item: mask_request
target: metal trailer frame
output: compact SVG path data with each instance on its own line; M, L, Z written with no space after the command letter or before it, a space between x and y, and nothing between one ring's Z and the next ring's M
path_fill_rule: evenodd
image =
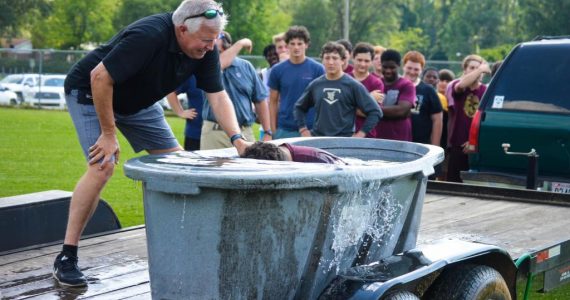
M570 240L565 240L520 256L515 262L506 250L494 245L454 240L443 240L432 245L423 246L389 257L378 262L364 266L357 266L340 275L322 294L320 298L327 298L341 290L345 293L343 297L350 299L382 299L396 293L405 291L423 295L445 269L468 264L488 266L498 271L506 282L513 300L517 299L517 279L527 279L523 299L528 299L533 278L540 274L544 274L543 292L548 292L555 288L570 282ZM566 206L570 206L570 195L542 192L437 182L430 181L427 191L455 195L474 195L494 199Z

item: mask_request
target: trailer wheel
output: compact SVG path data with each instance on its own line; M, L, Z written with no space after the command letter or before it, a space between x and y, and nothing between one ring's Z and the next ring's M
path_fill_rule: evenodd
M410 292L406 291L399 291L401 292L396 292L391 294L386 297L383 298L383 300L419 300L420 298L414 294Z
M446 270L441 274L425 295L425 299L473 300L511 300L511 296L507 285L500 273L491 267L480 265L461 265Z

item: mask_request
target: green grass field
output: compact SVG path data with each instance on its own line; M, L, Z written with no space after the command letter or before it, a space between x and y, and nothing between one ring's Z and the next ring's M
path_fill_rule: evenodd
M70 116L66 111L27 109L0 107L0 197L4 197L50 190L59 190L72 191L77 181L85 171L86 165ZM146 154L146 152L135 154L124 137L119 134L119 140L121 151L121 162L115 169L115 174L106 186L101 197L110 204L117 215L123 227L144 224L144 217L141 183L133 181L125 176L123 170L123 163L129 159ZM168 116L167 119L180 143L183 144L184 120L175 116ZM258 126L254 126L254 134L258 136Z
M72 191L77 181L85 170L86 164L69 114L64 111L6 108L0 108L0 197L11 196L48 190L59 190ZM121 150L121 163L115 170L115 174L106 187L101 198L108 202L118 216L123 227L144 224L144 219L141 184L126 177L123 172L122 163L129 159L143 154L135 154L124 138L120 135L119 139ZM176 117L167 118L180 142L183 143L184 120Z

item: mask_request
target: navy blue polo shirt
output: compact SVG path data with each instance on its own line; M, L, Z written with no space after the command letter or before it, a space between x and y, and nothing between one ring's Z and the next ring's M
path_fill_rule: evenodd
M65 81L66 94L75 89L91 94L90 72L101 60L114 81L113 98L113 107L115 112L121 114L132 114L150 106L178 87L191 76L195 75L197 82L197 87L208 93L215 93L223 90L219 60L219 55L217 49L210 51L201 59L193 59L185 55L181 50L176 39L171 12L149 16L141 19L128 26L116 35L107 43L92 51L72 67Z

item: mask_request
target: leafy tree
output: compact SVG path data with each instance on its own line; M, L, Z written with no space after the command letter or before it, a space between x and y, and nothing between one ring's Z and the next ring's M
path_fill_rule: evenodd
M364 1L352 0L350 3L350 40L354 43L361 42L368 42L374 44L380 44L386 47L391 47L390 43L390 34L398 30L400 22L401 12L398 8L396 1L382 0L374 0ZM345 0L336 0L337 2L342 2Z
M453 3L450 16L443 25L439 38L444 46L443 50L449 58L457 57L459 59L467 54L479 52L480 48L487 48L497 46L505 36L509 37L508 30L505 26L504 18L507 14L508 2L499 2L492 0L482 0L478 1L462 0L458 0Z
M389 41L389 33L397 31L399 24L399 10L393 1L381 0L356 1L352 0L349 7L350 11L349 22L349 39L355 44L358 42L369 42L373 44L379 44L386 45ZM312 45L308 52L312 56L318 56L321 46L328 41L341 39L343 35L344 0L321 0L305 1L299 0L294 3L293 23L306 26L310 30L312 41Z
M113 0L101 0L97 1L85 0L55 0L52 2L52 14L46 18L34 24L32 31L32 41L36 48L80 49L82 44L91 43L97 44L108 40L115 32L112 22L115 13L117 9L117 3Z
M495 62L501 60L502 60L507 56L514 46L513 44L504 44L491 48L483 49L480 51L480 55L488 61L491 62Z
M402 52L402 56L405 52L411 50L421 51L419 52L425 53L425 50L429 44L429 37L423 33L422 28L409 28L404 31L396 31L389 35L389 47L397 50Z
M173 12L178 6L180 4L180 0L122 0L122 1L113 20L113 24L116 31L118 31L135 21L146 16L166 12Z
M329 16L335 15L334 10L330 4L330 0L314 0L312 1L299 1L294 4L292 25L303 25L309 30L311 37L311 42L310 47L308 50L308 55L315 57L319 56L322 45L328 41L340 38L341 30L336 19ZM314 12L320 12L317 14Z
M224 10L229 16L229 23L227 30L235 41L242 38L248 38L252 40L254 48L252 53L260 55L264 47L272 42L272 35L285 31L289 26L291 20L290 16L282 11L279 5L279 0L250 0L246 1L240 0L224 0L223 5Z
M525 40L528 40L540 35L550 35L554 36L559 35L566 35L570 34L570 18L568 14L570 10L570 0L558 0L554 1L538 0L518 0L518 4L520 17L520 22L517 27L523 28L524 33L521 37Z
M406 50L414 50L422 52L428 59L441 55L438 45L438 34L442 20L446 20L449 13L448 6L452 4L453 0L449 1L433 0L409 0L401 3L400 8L402 12L402 21L400 25L400 30L410 32L394 35L395 38L400 38L400 36L412 38L412 34L419 34L418 37L422 40L417 43L410 44ZM421 33L410 31L410 29L421 29Z
M41 19L49 13L50 7L47 0L0 0L0 37L12 38L24 33L22 32L28 30L34 19Z

